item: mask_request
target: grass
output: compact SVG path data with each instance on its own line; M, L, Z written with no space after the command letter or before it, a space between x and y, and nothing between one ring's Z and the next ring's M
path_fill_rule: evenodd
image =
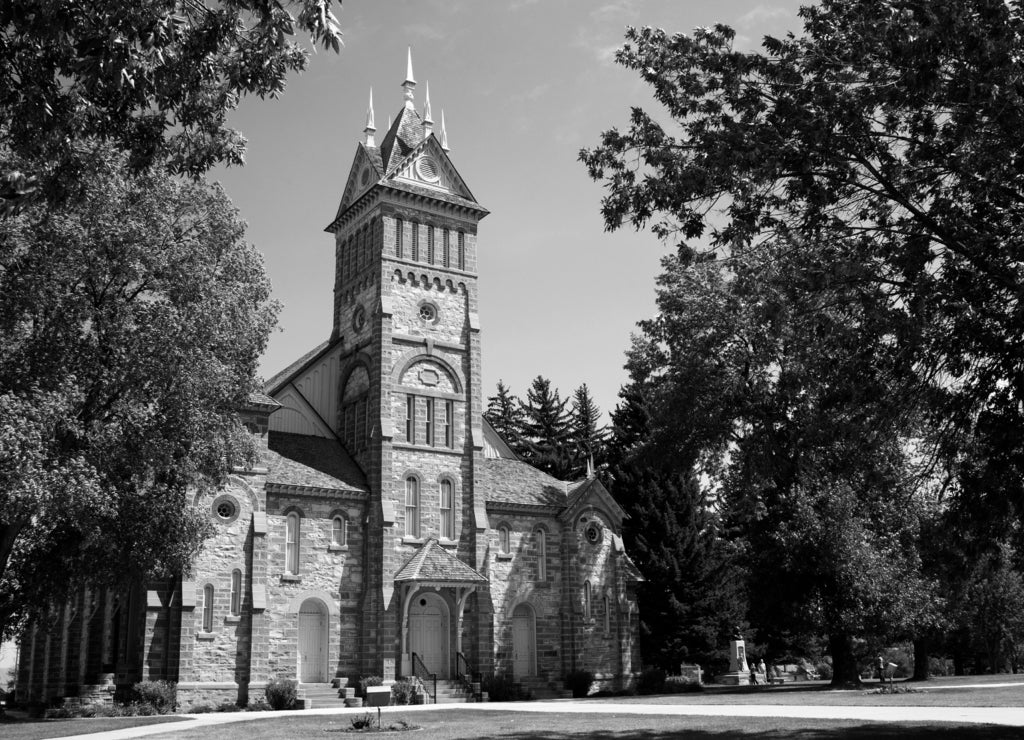
M776 718L664 717L626 715L561 715L501 712L475 712L439 711L403 715L406 720L424 729L412 735L437 740L467 740L471 738L538 738L546 740L660 740L723 740L727 738L757 737L763 740L781 740L788 737L803 740L1019 740L1024 737L1024 729L956 724L908 723L866 723ZM347 727L347 717L297 716L267 718L238 725L226 725L150 736L152 740L207 740L215 730L218 740L273 740L284 737L295 739L333 737L358 737L357 733L347 734L338 731ZM398 740L413 736L403 733L379 733Z
M5 740L39 740L115 730L165 723L185 721L184 718L168 715L141 717L120 717L37 720L18 720L14 719L0 720L0 736Z
M883 740L1001 740L1005 738L1024 740L1024 728L951 723L842 721L810 719L608 714L511 712L499 710L404 712L399 708L384 709L384 724L403 720L423 728L422 733L372 733L393 738L421 737L457 740L468 738L539 738L553 740L635 740L717 740L755 736L761 740L867 740L874 737ZM888 695L874 694L875 682L864 685L867 690L832 691L823 683L803 683L776 687L710 688L702 693L593 700L612 707L639 704L702 706L715 704L748 705L855 706L1018 707L1024 704L1024 676L1001 675L980 677L947 677L913 685L916 693ZM347 733L352 715L311 715L297 712L286 715L251 715L251 720L214 726L200 726L147 736L156 740L206 740L213 734L220 740L258 740L276 738L360 737L360 733ZM180 717L154 717L45 720L0 723L0 736L5 740L38 740L177 721ZM1008 687L992 686L998 683L1015 683ZM962 688L973 683L980 688Z

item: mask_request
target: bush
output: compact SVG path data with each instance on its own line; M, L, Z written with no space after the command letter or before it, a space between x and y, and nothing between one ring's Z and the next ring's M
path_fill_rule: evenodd
M585 670L576 670L567 674L565 678L565 685L567 689L571 690L574 698L580 698L585 697L589 694L593 678L593 674Z
M489 701L523 701L532 699L532 695L528 690L524 690L519 684L515 683L511 676L503 675L497 675L484 679L481 683L481 690L487 693Z
M665 678L663 686L663 693L672 694L696 692L700 692L704 689L695 677L685 676L670 676Z
M372 714L366 712L366 714L354 716L350 721L351 727L355 730L369 729L374 724L374 718Z
M829 662L823 661L816 664L815 669L821 680L831 680L833 676L833 671L832 664Z
M272 710L286 710L295 708L297 700L298 686L298 682L293 679L275 678L268 682L265 691L266 700Z
M665 687L666 675L664 671L658 668L648 668L641 673L637 681L637 692L640 694L659 694L664 692Z
M383 680L381 676L367 676L359 678L359 694L365 698L367 687L373 687L380 686L383 684Z
M132 687L132 704L149 705L155 714L164 714L173 713L177 706L176 691L177 687L175 682L158 680L156 681L145 681L137 683Z
M399 705L404 705L411 704L413 695L417 686L418 679L414 678L405 678L393 684L391 688L394 704Z

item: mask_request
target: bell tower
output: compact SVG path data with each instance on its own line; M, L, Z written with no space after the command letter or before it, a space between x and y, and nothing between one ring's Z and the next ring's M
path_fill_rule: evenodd
M366 474L371 493L366 524L367 561L359 640L362 670L388 679L407 672L410 652L406 627L412 586L396 585L397 574L419 551L434 547L473 570L482 568L487 521L482 494L476 495L473 473L481 468L483 452L481 365L477 291L477 226L486 213L451 162L443 111L439 131L434 130L428 84L421 113L417 108L410 50L400 110L378 143L372 92L362 139L358 145L337 214L326 230L334 235L336 263L332 338L345 346L339 362L339 437ZM432 595L459 621L469 592L434 583ZM459 643L464 632L477 644L486 635L478 634L485 619L463 625L450 621L451 639Z

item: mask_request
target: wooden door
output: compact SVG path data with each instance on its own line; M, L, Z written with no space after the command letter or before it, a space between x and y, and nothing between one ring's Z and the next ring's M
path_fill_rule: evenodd
M513 612L512 628L513 656L513 675L517 678L536 675L535 656L535 622L533 610L527 604L519 604Z
M414 602L409 609L409 651L417 653L429 672L436 673L439 678L449 678L448 629L448 611L441 599L432 593L421 596L414 596Z
M319 683L327 682L327 612L320 600L308 599L300 607L298 630L299 678L300 682Z

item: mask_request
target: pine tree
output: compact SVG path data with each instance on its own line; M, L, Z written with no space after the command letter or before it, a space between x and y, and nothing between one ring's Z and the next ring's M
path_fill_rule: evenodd
M488 398L488 405L485 414L487 419L507 444L518 453L522 446L524 414L521 400L510 392L508 388L500 378L497 385L497 394Z
M573 472L573 477L578 477L588 469L588 463L595 467L604 461L605 446L607 434L607 428L598 425L602 410L594 402L586 382L574 391L570 416L570 441L575 457Z
M557 389L553 390L549 380L539 375L533 381L527 392L527 403L521 407L524 415L522 456L532 465L558 478L566 478L571 473L572 459L570 444L570 424L569 413L566 409L567 400L561 400Z

